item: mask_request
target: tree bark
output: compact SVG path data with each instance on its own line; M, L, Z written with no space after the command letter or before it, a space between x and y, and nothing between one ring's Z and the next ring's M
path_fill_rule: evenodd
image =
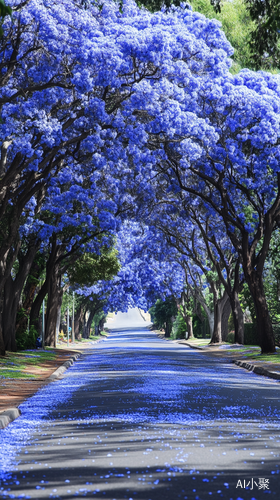
M6 350L15 352L17 350L16 337L16 324L21 294L24 284L29 273L36 254L38 249L38 243L37 243L30 246L25 256L20 259L20 268L14 280L11 275L6 279L4 287L2 318L2 326L3 338Z
M240 344L244 344L244 315L240 305L240 303L237 290L235 291L231 294L230 298L232 313L234 325L235 333L234 338L234 342Z
M46 279L38 293L32 305L30 313L30 325L34 326L34 327L39 334L40 328L39 321L40 311L42 304L43 301L47 294L48 288L48 283L47 279Z
M59 265L57 262L61 250L60 246L56 244L56 238L54 237L52 242L52 246L50 255L47 263L46 270L46 277L48 298L46 314L45 339L45 345L55 347L55 338L56 328L58 309L61 299L60 295L64 293L60 286L60 272Z
M3 311L2 304L2 295L4 294L0 292L0 356L5 356L6 354L5 346L2 331L2 309Z
M22 309L26 311L27 315L17 315L16 330L16 338L20 338L24 334L27 329L28 325L28 315L30 319L30 316L32 307L34 300L35 294L38 287L38 281L42 273L45 266L45 261L41 258L37 259L35 257L30 270L28 278L25 285L23 294L25 298L22 305ZM30 324L32 323L30 320Z
M165 328L165 336L166 338L170 338L171 331L170 324L167 320Z
M231 305L229 297L228 298L226 302L225 302L222 314L222 341L225 342L226 342L228 334L228 322L231 310Z
M58 305L57 317L56 326L56 345L57 343L57 342L59 335L61 319L61 312L62 296L61 299L61 303L59 304Z
M87 336L86 323L86 314L87 310L85 309L83 316L83 338L87 339L85 338L87 338L86 334Z
M5 281L4 290L4 295L2 315L2 327L3 337L5 348L8 351L17 352L17 346L15 336L15 317L19 300L18 295L18 289L15 290L15 302L13 301L13 297L14 281L10 275Z
M58 270L56 265L49 282L48 293L48 297L46 315L45 340L45 345L48 346L55 347L56 341L56 328L58 312L60 304L62 300L63 291L60 287L60 277L58 274Z
M90 311L88 319L86 325L86 333L88 339L90 336L90 330L94 315L94 311Z
M187 338L190 339L190 338L194 338L193 330L192 317L188 315L187 314L186 320L188 336Z
M254 302L256 315L257 327L258 336L262 354L270 354L275 352L275 340L270 316L265 295L262 276L261 276L256 273L251 273L248 280L246 275L247 282Z
M214 330L215 320L215 315L214 311L212 312L206 303L203 296L196 290L194 290L194 295L196 299L201 305L205 312L208 320L211 338L212 338Z
M82 328L83 309L83 307L81 304L78 308L78 309L75 316L75 325L74 323L75 331L75 338L78 339L78 337Z
M222 343L222 317L224 306L227 300L228 300L228 296L226 292L225 291L223 295L221 298L217 300L215 304L214 317L214 329L213 333L210 344L218 343Z

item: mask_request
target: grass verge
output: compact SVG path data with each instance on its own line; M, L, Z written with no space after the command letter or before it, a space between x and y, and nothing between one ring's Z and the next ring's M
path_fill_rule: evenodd
M34 350L29 350L20 352L17 353L7 352L6 356L0 358L0 378L9 379L32 379L36 378L36 374L28 373L28 368L39 366L42 371L46 369L42 366L44 362L54 360L56 356L56 353L48 350L44 351Z

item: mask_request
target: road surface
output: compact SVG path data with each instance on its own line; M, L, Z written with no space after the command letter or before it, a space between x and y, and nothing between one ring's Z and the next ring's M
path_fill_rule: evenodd
M0 433L2 472L0 498L63 499L82 498L118 500L171 500L178 499L205 500L210 498L227 500L280 498L279 458L280 442L279 417L280 413L279 382L248 372L232 364L217 360L175 343L158 339L156 335L145 328L146 324L135 310L127 316L119 315L111 324L115 329L108 339L97 344L85 354L67 371L62 379L48 385L21 406L22 416Z

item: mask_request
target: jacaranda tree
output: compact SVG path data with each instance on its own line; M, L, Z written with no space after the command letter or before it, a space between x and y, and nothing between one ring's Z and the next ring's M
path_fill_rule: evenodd
M32 199L34 216L40 213L53 181L61 173L65 178L62 183L73 185L77 176L85 177L90 185L92 172L99 174L99 183L106 182L106 208L102 216L102 225L111 227L112 217L141 217L152 210L151 201L167 179L171 191L181 191L191 201L198 196L203 202L205 211L213 212L223 220L228 236L243 266L245 278L253 296L263 352L274 352L273 334L262 283L262 272L272 233L278 223L280 199L278 191L279 89L278 77L244 71L234 77L229 73L231 48L218 23L190 10L188 6L174 7L153 14L128 0L122 6L110 1L95 4L78 0L31 0L25 3L11 0L7 3L13 10L12 18L6 17L3 26L3 36L0 41L2 58L0 99L1 105L0 225L0 292L4 287L22 244L20 228L23 223L25 207Z

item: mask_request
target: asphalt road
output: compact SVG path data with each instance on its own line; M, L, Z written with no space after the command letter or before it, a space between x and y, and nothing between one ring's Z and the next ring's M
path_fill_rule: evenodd
M21 406L22 416L0 433L2 471L0 498L64 499L81 498L120 500L222 499L227 500L280 498L280 476L279 382L259 376L172 342L161 340L144 328L145 324L135 311L130 317L119 315L112 325L115 329L108 339L95 345L93 350L82 356L66 373L62 380L51 383Z

